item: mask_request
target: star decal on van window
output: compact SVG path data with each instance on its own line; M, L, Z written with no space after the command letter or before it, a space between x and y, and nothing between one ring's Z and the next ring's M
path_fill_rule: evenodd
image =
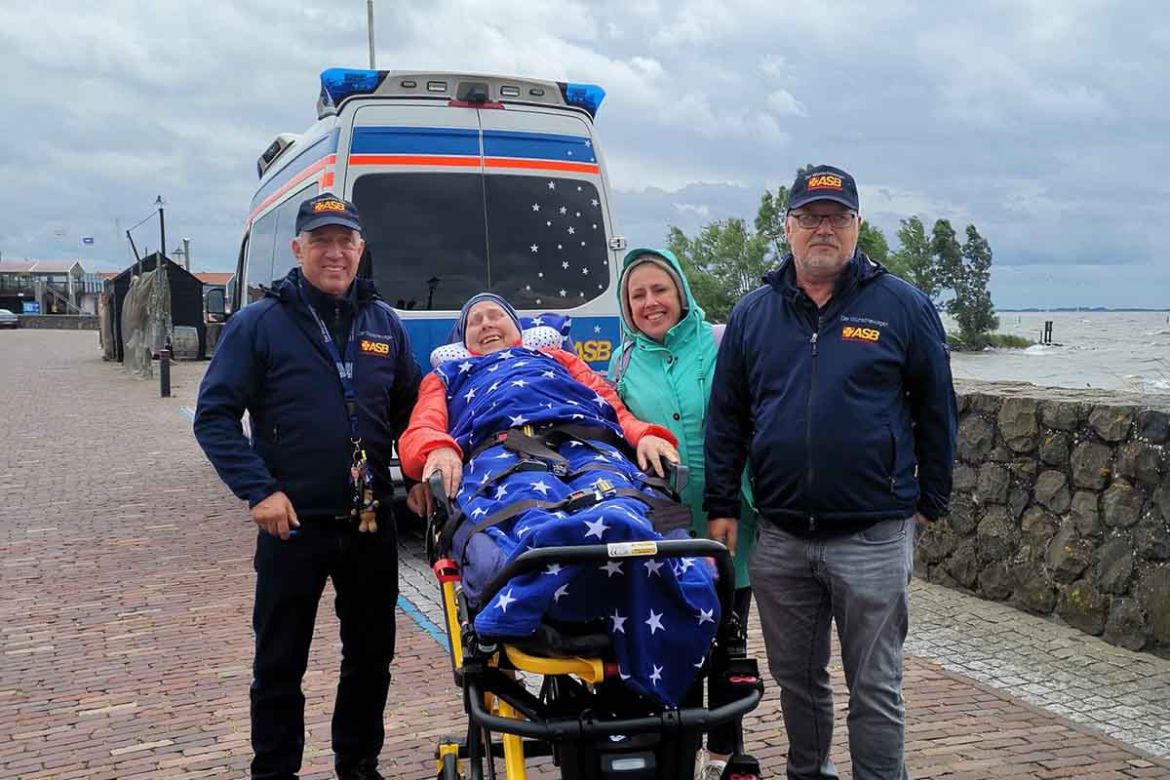
M491 231L492 253L506 259L502 262L520 273L513 288L516 304L521 307L574 306L604 293L609 281L609 254L604 243L596 237L605 227L598 213L600 196L595 183L586 178L537 178L501 176L491 179L489 201L515 204L511 209L496 210ZM595 237L587 241L582 240L586 233ZM584 157L579 150L575 156Z

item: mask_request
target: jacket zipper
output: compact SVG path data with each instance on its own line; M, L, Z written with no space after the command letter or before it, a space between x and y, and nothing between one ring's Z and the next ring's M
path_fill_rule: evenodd
M811 362L809 388L806 404L806 456L809 464L806 473L806 492L811 500L814 474L811 455L812 451L812 430L811 425L812 405L815 388L819 330L821 329L821 317L818 311L814 327L814 331L810 339L811 353ZM808 519L808 530L813 533L816 529L816 515L810 512Z

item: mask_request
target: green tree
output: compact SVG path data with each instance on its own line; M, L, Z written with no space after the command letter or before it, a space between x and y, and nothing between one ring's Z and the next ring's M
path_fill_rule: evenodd
M966 243L960 245L949 221L940 219L935 224L932 232L931 247L935 268L935 276L940 286L949 288L953 295L946 303L946 309L955 319L959 327L959 339L968 346L976 346L987 341L987 334L998 326L988 287L992 254L989 244L978 232L973 224L966 227Z
M778 263L790 253L790 247L784 232L784 221L788 209L789 189L781 184L774 194L766 189L761 199L754 225L756 232L764 238L768 245L769 257L774 263Z
M678 257L697 301L713 322L726 322L732 308L745 293L758 286L761 278L771 265L768 260L768 240L757 231L749 231L743 219L732 218L714 222L704 227L696 237L690 238L677 228L672 226L668 235L668 246Z
M891 257L891 269L922 291L933 300L937 299L939 292L933 260L931 242L927 239L923 223L916 214L907 219L901 220L901 225L897 232L900 247Z
M955 287L954 307L951 312L956 318L963 337L983 336L998 328L999 322L994 313L994 308L989 289L990 269L992 262L992 251L986 239L981 236L974 225L967 225L966 230L966 240L962 247L962 273Z
M766 189L762 196L754 223L755 231L767 241L769 259L772 265L779 264L790 252L790 246L785 235L784 226L789 200L789 187L780 184L774 193ZM810 162L795 171L794 179L814 167Z
M961 246L957 240L955 232L947 219L937 219L933 226L930 245L932 273L939 286L954 290L957 280L961 277L963 269Z
M887 241L879 227L863 221L860 227L858 241L858 247L871 259L884 265L888 262L889 254L889 246Z

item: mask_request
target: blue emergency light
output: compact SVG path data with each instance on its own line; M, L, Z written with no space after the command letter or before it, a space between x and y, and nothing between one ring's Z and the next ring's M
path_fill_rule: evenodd
M320 77L322 90L322 102L330 106L336 107L345 99L353 95L372 93L377 89L386 75L386 71L340 68L331 68L322 72Z
M604 89L598 85L579 83L563 83L559 83L565 103L585 109L594 118L596 113L606 94Z

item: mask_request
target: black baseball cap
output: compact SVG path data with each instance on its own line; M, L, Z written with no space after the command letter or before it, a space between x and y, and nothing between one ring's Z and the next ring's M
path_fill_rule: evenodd
M295 224L296 234L328 225L338 225L362 232L362 227L355 205L332 193L324 193L302 203L298 211Z
M790 211L816 201L827 200L840 203L854 211L859 211L859 199L855 181L851 175L843 170L829 165L819 165L798 174L790 190L788 207Z

